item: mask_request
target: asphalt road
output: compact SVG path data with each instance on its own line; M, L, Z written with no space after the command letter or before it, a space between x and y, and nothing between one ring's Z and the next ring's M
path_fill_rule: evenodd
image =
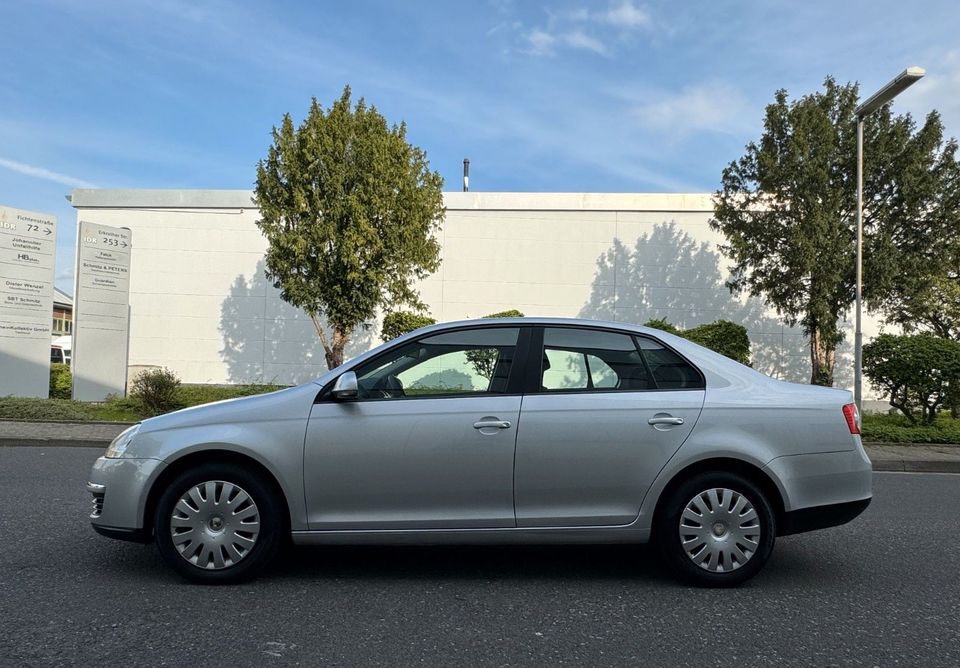
M79 448L0 448L0 665L94 664L301 665L331 664L450 665L613 664L723 666L774 665L957 666L960 657L960 475L876 474L874 503L862 517L845 527L781 539L765 572L738 590L701 590L676 584L650 551L639 547L395 548L317 548L292 550L265 578L235 588L187 585L165 568L154 548L116 542L95 535L86 522L89 503L83 484L98 450Z

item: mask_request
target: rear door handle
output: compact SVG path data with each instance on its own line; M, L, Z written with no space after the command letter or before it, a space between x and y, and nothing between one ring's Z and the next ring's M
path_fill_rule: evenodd
M505 429L510 428L512 424L508 421L490 420L481 420L473 424L474 428L479 430L488 428Z
M684 424L684 419L679 417L659 416L648 419L648 424L653 425L680 425Z

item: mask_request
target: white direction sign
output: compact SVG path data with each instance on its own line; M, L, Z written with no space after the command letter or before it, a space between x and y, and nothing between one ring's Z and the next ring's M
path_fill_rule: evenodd
M72 348L73 382L73 399L85 401L101 401L111 394L124 394L127 374L129 316L129 280L131 245L131 231L127 229L80 221L78 226Z
M48 397L52 318L56 218L52 215L32 212L0 206L0 396Z

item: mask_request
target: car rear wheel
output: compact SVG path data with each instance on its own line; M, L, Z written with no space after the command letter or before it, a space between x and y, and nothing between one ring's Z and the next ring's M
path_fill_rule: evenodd
M281 505L273 488L255 474L234 465L206 464L185 472L172 481L163 492L157 505L155 520L157 545L165 561L179 573L192 581L211 584L236 582L251 578L258 573L273 559L281 545L284 525Z
M761 570L771 554L775 542L776 522L770 502L756 485L742 476L723 472L708 472L699 474L682 483L670 494L656 528L656 539L667 562L682 579L697 585L721 587L738 585L752 577Z

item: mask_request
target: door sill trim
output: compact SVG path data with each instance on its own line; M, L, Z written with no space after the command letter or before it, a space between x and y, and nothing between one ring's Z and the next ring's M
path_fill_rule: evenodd
M571 543L643 543L649 540L650 530L636 528L632 525L592 526L483 528L455 529L398 529L295 531L291 532L293 543L300 545L320 545L355 544L378 545L409 544L414 545L449 544L529 544L542 543L546 544Z

